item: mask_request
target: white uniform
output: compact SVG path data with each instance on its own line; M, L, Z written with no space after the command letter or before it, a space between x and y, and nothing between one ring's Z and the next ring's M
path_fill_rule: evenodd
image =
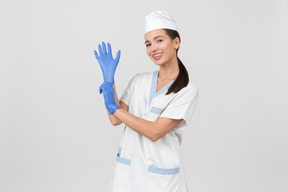
M198 95L198 90L193 82L191 82L177 93L165 94L173 81L168 84L156 93L158 75L159 71L145 73L136 74L130 81L128 86L120 99L129 106L129 113L141 118L154 122L160 117L164 117L174 119L185 119L177 127L155 142L140 134L125 125L121 143L119 150L110 188L110 192L187 192L187 190L183 168L181 151L180 147L182 139L182 134L191 120L192 114L196 106Z

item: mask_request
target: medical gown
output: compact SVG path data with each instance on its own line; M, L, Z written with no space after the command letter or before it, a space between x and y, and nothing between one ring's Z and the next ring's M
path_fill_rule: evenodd
M198 90L194 82L189 81L188 85L182 89L177 93L165 94L173 82L173 80L157 92L157 82L159 71L140 73L135 75L130 81L127 87L120 98L120 100L129 106L129 113L146 120L155 122L160 117L175 119L184 119L178 126L155 142L124 125L124 130L118 152L116 156L116 161L110 187L110 192L188 192L185 178L181 150L181 145L183 133L190 123L192 115L197 103L198 97Z

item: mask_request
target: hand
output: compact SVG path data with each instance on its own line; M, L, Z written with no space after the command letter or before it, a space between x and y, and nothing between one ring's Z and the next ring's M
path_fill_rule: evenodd
M120 108L120 106L119 106L115 103L115 99L114 92L113 84L111 83L104 82L100 87L99 89L99 93L102 94L102 92L103 92L105 103L105 105L111 116L118 108Z
M111 45L108 43L107 42L108 48L108 52L107 52L105 43L103 41L102 44L102 49L100 44L98 47L99 56L96 50L94 50L94 52L96 59L97 59L100 66L103 74L104 82L112 83L112 86L114 83L114 77L117 66L119 62L120 56L120 50L118 51L115 59L114 60L112 56Z

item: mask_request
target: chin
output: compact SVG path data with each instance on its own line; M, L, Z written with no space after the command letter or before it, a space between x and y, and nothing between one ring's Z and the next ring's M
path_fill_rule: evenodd
M162 61L152 60L154 63L155 64L159 66L162 66L166 64Z
M158 66L162 66L163 64L162 63L154 62L154 64Z

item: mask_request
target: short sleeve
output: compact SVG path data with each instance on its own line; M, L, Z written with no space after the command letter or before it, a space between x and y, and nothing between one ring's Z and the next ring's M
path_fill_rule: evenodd
M195 87L184 88L183 92L175 97L168 105L165 110L164 110L160 116L160 117L164 117L174 119L184 119L187 125L188 124L189 124L192 118L193 113L196 107L198 100L198 91L197 87L193 86Z
M135 78L137 74L136 75L132 77L133 78L129 81L128 85L122 94L120 98L120 101L124 102L125 104L129 106L129 104L131 93L132 93L134 88L133 87L133 83Z

